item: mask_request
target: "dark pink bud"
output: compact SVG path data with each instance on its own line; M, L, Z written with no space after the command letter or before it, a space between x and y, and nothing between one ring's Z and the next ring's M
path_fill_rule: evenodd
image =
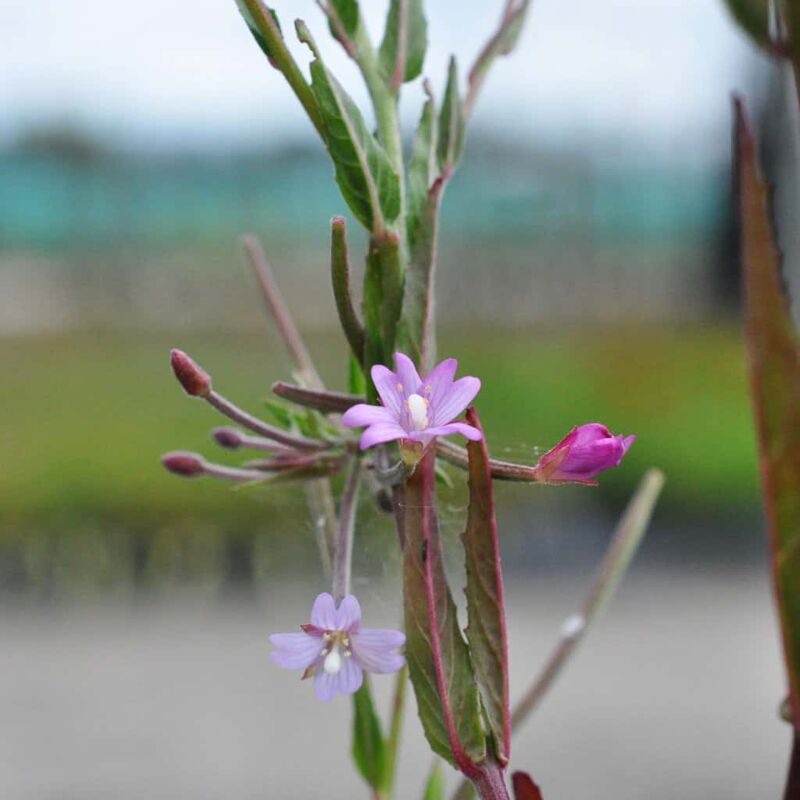
M538 480L547 483L595 483L594 478L601 472L618 465L636 438L632 436L613 435L606 427L598 423L590 423L573 428L567 436L553 448L542 456L534 467Z
M173 371L186 393L192 396L206 397L211 390L211 378L192 358L178 348L171 351L170 361Z
M161 459L162 463L166 469L175 474L186 477L196 477L205 473L205 464L202 458L193 453L180 451L164 454Z
M237 449L243 445L243 439L241 434L237 429L226 427L221 427L216 429L212 432L212 436L216 443L227 449Z

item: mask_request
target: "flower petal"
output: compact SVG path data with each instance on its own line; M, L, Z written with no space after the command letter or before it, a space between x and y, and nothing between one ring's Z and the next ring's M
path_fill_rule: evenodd
M345 656L342 662L342 666L338 675L339 680L338 685L338 691L344 694L352 694L360 688L363 682L363 669L353 655L349 657Z
M410 394L419 392L422 381L413 363L409 357L399 352L395 354L395 362L396 374L398 381L402 386L402 392L403 398L407 398Z
M448 424L426 429L425 433L431 436L444 436L456 434L460 434L472 441L479 441L482 437L481 432L476 428L466 423L450 423Z
M423 395L427 398L434 409L442 403L444 396L448 393L452 386L458 363L455 359L449 358L434 367L428 375L423 383Z
M593 443L597 441L613 438L611 433L607 427L599 423L588 423L579 426L575 429L576 433L574 444L577 446Z
M481 387L481 383L478 378L469 376L460 379L453 384L437 406L432 405L433 417L433 425L438 426L449 423L463 412L477 394Z
M405 438L408 434L399 424L393 423L379 423L369 426L363 433L360 440L360 447L362 450L383 443L394 440Z
M354 595L347 595L342 600L337 611L337 617L336 630L341 631L352 631L357 630L361 620L361 610L359 602Z
M373 382L384 405L392 414L398 420L403 412L404 400L402 393L398 389L399 380L398 376L386 367L382 365L374 365L371 370L371 375Z
M318 699L323 702L330 702L337 693L339 678L338 674L330 674L319 668L315 674L314 678L315 692Z
M627 453L631 446L636 440L636 435L630 435L622 439L623 455Z
M316 661L323 647L323 642L321 638L312 636L302 632L297 633L279 633L270 635L270 641L277 649L271 653L272 660L281 667L289 669L305 669Z
M366 404L357 404L348 409L342 417L342 422L346 427L355 428L367 426L382 423L396 423L397 419L391 410L383 406L379 406Z
M322 630L336 630L337 611L335 603L331 594L327 593L321 593L316 598L311 611L311 623Z
M586 446L573 446L560 466L557 472L585 477L592 477L599 472L617 466L621 460L624 454L622 443L613 437L608 439L598 441Z
M390 673L395 672L401 668L405 662L404 656L394 651L405 643L405 635L400 631L385 629L371 629L367 628L359 631L351 636L351 647L354 655L366 671L376 673Z

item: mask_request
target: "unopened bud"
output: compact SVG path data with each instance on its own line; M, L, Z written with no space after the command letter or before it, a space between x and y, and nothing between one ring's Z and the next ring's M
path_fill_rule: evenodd
M212 433L213 440L222 447L234 450L242 446L243 442L241 433L236 429L228 427L221 427L215 429Z
M202 458L195 454L188 452L178 451L165 454L161 459L162 463L166 469L175 474L185 477L196 477L205 473L205 464Z
M206 397L211 389L211 378L190 356L178 349L172 349L170 360L173 371L186 393L192 396Z

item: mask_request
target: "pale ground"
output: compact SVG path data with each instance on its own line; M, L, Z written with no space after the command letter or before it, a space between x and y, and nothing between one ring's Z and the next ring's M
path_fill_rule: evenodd
M11 800L289 800L293 798L367 799L348 762L349 704L342 699L325 708L315 701L309 685L270 664L267 634L302 623L310 592L272 586L257 600L234 602L182 597L129 605L100 603L34 609L4 608L0 627L0 799ZM531 770L549 800L757 800L779 797L787 758L788 728L775 717L783 686L770 598L761 569L706 572L695 570L671 574L635 571L551 694L515 742L513 766ZM518 695L581 590L575 578L516 578L510 588L512 690ZM398 798L416 800L429 760L411 703ZM377 625L392 623L391 589L373 602L367 622ZM376 680L382 704L392 680Z

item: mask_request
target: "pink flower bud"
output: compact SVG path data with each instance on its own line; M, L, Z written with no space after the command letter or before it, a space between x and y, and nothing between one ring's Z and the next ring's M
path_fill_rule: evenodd
M604 425L597 423L590 423L574 427L565 438L540 458L534 468L540 481L546 483L577 483L592 484L597 483L593 479L601 472L618 465L636 438L635 436L613 435Z
M192 358L179 349L172 349L170 357L171 366L175 375L188 395L203 397L207 396L211 390L211 378Z
M205 473L205 464L202 458L193 453L180 451L164 454L161 459L162 463L166 469L175 474L185 477L196 477Z
M240 432L234 428L226 427L221 427L215 429L212 433L213 439L223 448L234 450L240 448L243 442L243 438Z

